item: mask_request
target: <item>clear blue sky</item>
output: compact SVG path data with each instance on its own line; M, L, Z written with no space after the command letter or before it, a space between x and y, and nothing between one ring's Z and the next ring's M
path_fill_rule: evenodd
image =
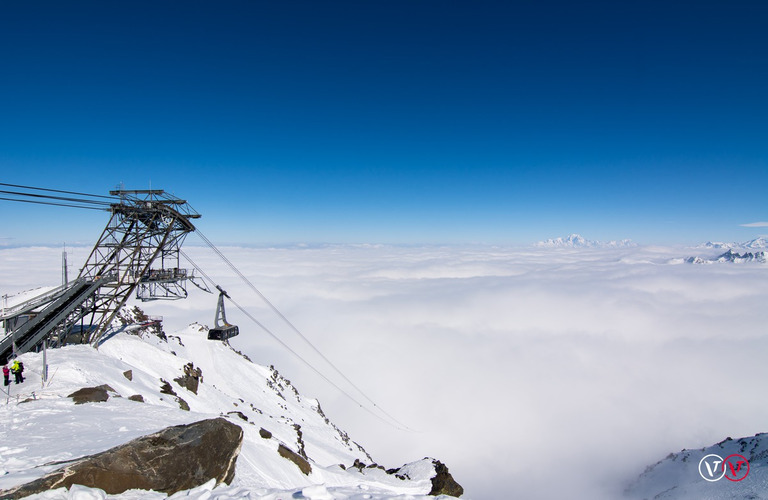
M0 8L0 182L104 194L122 181L128 189L161 188L189 200L203 216L198 226L217 243L360 242L407 243L469 242L526 243L575 232L594 239L631 238L639 242L696 242L708 239L743 240L768 232L768 228L739 226L768 220L768 3L761 1L524 2L452 1L282 1L6 2ZM0 201L0 244L94 242L107 220L105 214Z

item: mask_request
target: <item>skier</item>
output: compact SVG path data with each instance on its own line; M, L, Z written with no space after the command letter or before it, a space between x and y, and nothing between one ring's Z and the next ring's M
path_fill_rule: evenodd
M4 386L8 386L10 383L9 377L10 373L10 371L7 365L8 364L4 364L2 370L4 378Z

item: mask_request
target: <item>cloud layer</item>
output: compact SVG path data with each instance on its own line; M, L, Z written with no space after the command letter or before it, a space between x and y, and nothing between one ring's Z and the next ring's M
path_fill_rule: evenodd
M327 414L385 466L394 466L428 455L444 460L471 498L517 497L522 498L615 498L628 481L671 451L708 445L727 437L767 431L768 403L761 397L766 380L762 355L767 347L768 266L758 264L697 266L668 264L671 258L686 255L686 250L644 247L613 249L523 249L451 247L417 248L366 246L308 248L224 249L227 255L292 322L378 406L414 431L401 431L373 417L333 389L230 305L229 320L240 324L241 334L232 343L260 364L273 364L307 395L319 398ZM209 252L198 247L185 250L244 307L369 409L374 406L341 379ZM2 294L59 281L60 250L2 250ZM149 314L164 315L167 333L194 321L212 324L216 299L191 287L188 301L142 303ZM36 271L25 274L16 263L24 263Z

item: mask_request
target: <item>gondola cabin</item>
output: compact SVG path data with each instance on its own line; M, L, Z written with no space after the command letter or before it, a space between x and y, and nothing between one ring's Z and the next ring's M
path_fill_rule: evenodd
M207 338L210 340L217 340L224 341L239 334L239 330L238 326L232 325L226 325L221 327L216 327L209 329Z
M239 335L239 330L238 326L229 324L226 319L226 316L223 297L229 298L226 292L221 287L217 285L219 291L219 295L215 319L215 323L213 328L209 329L207 338L210 340L226 341L230 338Z

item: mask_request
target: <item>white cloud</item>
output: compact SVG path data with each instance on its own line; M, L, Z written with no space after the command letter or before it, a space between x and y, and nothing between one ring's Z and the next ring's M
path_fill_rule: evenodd
M296 326L381 407L418 432L401 432L369 416L307 369L231 306L227 310L229 320L239 324L242 333L231 342L258 363L277 366L306 395L318 398L329 417L365 447L383 465L391 467L429 455L443 460L471 498L497 498L500 491L511 498L615 498L627 481L672 451L709 445L723 439L767 431L768 401L761 397L764 381L762 353L768 348L766 331L768 287L760 265L666 265L668 258L688 255L685 250L635 248L564 251L547 249L343 247L260 249L226 248L222 250ZM339 383L343 384L212 254L198 247L184 250L249 311ZM52 249L47 260L38 251L3 250L0 260L0 290L37 284L57 284L60 250ZM150 314L164 315L167 333L194 321L212 324L216 299L191 287L189 300L140 304ZM34 277L18 264L33 258Z
M739 226L746 227L768 227L768 222L762 221L761 222L757 222L742 224Z

